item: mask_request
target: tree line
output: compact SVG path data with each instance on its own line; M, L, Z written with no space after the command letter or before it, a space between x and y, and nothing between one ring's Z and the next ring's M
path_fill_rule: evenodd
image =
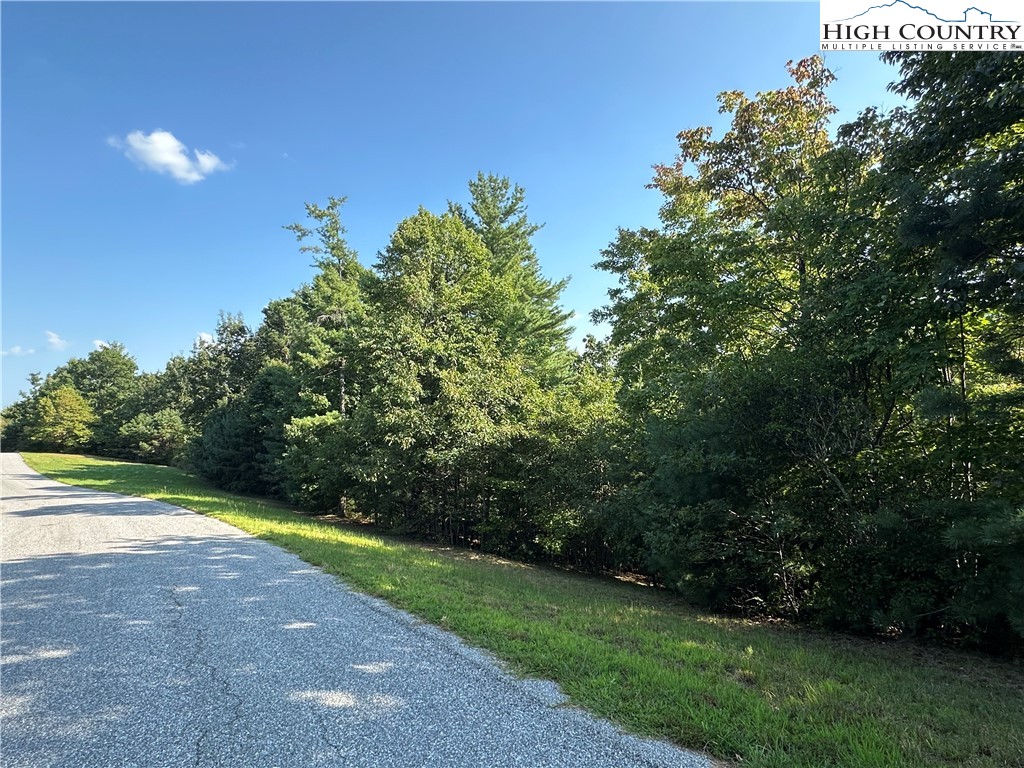
M521 558L637 572L707 608L790 618L863 633L912 634L1006 652L1024 648L1024 59L1014 54L884 54L900 71L892 89L910 104L887 112L871 107L839 127L826 91L834 77L817 57L790 64L791 86L750 96L736 90L718 97L730 125L717 139L707 126L682 131L675 161L656 167L652 186L663 194L659 228L619 231L596 265L619 279L594 319L610 324L610 336L571 348L569 314L558 305L565 283L542 276L523 190L502 177L481 174L469 184L469 200L437 214L421 209L399 225L372 269L363 267L344 239L341 198L306 206L307 222L289 226L316 267L312 280L267 306L255 331L238 316L222 315L213 341L200 341L157 373L141 373L123 346L114 343L30 381L30 391L3 412L4 448L72 450L186 466L226 489L288 499L312 511L332 510L414 536Z

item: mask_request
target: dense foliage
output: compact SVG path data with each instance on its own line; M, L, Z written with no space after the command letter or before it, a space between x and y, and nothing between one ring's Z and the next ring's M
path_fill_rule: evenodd
M309 283L267 306L255 332L238 317L223 314L215 336L155 374L139 374L133 359L116 343L59 368L4 412L4 447L40 446L188 465L224 488L291 499L312 510L334 510L417 536L528 558L554 558L588 567L638 570L702 605L754 614L793 617L864 632L921 634L1004 650L1021 648L1024 624L1024 60L1011 54L887 54L900 69L894 87L911 105L885 114L871 108L837 128L826 90L834 77L816 57L789 66L794 85L753 96L727 91L719 100L730 127L717 139L709 127L682 131L676 161L657 167L652 185L664 195L660 228L620 232L597 264L620 280L595 319L611 323L611 337L575 352L559 298L565 283L542 276L521 187L483 173L469 185L470 199L439 214L422 210L400 223L373 269L363 267L344 240L341 198L307 207L308 225L290 225L317 270Z
M661 230L620 233L600 263L621 280L600 318L611 321L625 422L632 431L631 476L608 505L621 555L704 605L813 618L844 628L941 634L1005 648L1024 635L1024 468L1021 305L1024 294L1022 164L1024 132L1024 65L1019 56L894 56L904 76L895 89L917 103L884 116L871 109L829 136L828 72L816 58L790 66L795 85L751 99L739 93L722 94L720 111L732 117L730 129L717 140L708 128L683 131L676 163L658 168L654 184L665 196Z

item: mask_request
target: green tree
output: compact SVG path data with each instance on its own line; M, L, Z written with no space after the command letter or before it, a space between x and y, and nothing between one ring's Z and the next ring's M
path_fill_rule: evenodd
M783 431L807 408L838 409L829 387L803 386L803 407L791 397L797 388L786 385L813 367L800 361L822 353L811 305L823 248L800 207L815 193L817 163L831 150L826 121L834 111L824 92L833 78L817 58L789 66L795 85L749 98L738 91L720 95L720 111L733 117L723 137L714 141L710 127L680 132L680 154L673 165L657 167L654 184L665 196L662 230L622 231L598 265L620 276L620 287L611 292L612 303L595 317L613 322L611 339L622 384L620 400L638 433L630 442L643 453L633 455L634 477L607 511L623 538L642 544L647 568L690 596L711 605L798 612L807 569L797 556L804 507L787 495L798 474L815 487L827 487L832 467L795 454ZM829 442L823 427L817 437Z
M311 282L300 287L291 296L270 303L264 310L264 319L257 332L234 346L241 354L208 349L203 362L210 371L218 359L230 370L232 358L245 363L220 380L239 382L220 391L219 404L201 420L201 435L190 455L196 468L215 482L240 490L273 495L291 494L304 502L337 506L340 496L327 503L322 494L308 490L331 485L306 472L331 472L338 463L331 457L308 457L293 447L291 461L284 461L287 444L286 427L295 421L292 431L297 446L321 445L320 441L306 441L302 431L308 418L324 420L333 429L344 430L345 419L358 401L363 384L358 338L364 319L363 290L372 277L345 242L340 212L344 199L330 198L326 206L306 205L311 228L298 223L285 227L296 234L302 253L313 254L316 272Z
M189 458L194 469L219 485L230 490L273 496L283 496L289 484L280 462L285 450L285 426L296 416L303 412L297 382L289 367L273 360L259 372L248 386L245 394L224 400L207 416L200 434L191 447Z
M532 244L532 237L542 227L528 221L524 189L502 177L480 173L469 185L471 199L468 210L460 204L449 203L449 211L457 216L469 229L478 234L490 255L490 269L494 278L507 284L504 301L491 301L486 310L492 314L493 323L503 349L510 353L521 353L527 365L548 384L564 380L572 364L572 356L567 345L572 330L568 323L573 313L562 310L558 303L568 280L551 281L542 275L538 258Z
M40 447L66 452L73 452L86 446L93 438L92 426L96 421L96 417L85 398L71 385L63 385L40 395L36 404L34 421L29 425L28 435L33 443Z
M304 286L291 298L268 307L264 325L266 337L280 350L276 358L292 364L304 390L322 396L330 409L336 409L343 415L351 410L358 396L359 370L358 340L365 313L364 292L373 279L371 273L359 264L357 256L344 239L345 229L340 220L340 211L346 199L330 197L325 207L307 203L307 216L316 226L312 229L298 223L287 226L301 244L300 252L312 254L318 271L311 284Z
M747 611L808 615L846 628L931 633L1006 646L1021 625L1015 608L1024 576L1009 554L1020 539L1020 380L1014 377L1014 324L1021 237L1016 190L1020 180L1018 120L994 104L1016 105L1019 65L1009 58L906 57L898 90L920 99L912 108L884 116L872 108L828 137L826 88L832 77L816 59L790 67L797 85L751 98L730 91L719 98L732 126L717 140L708 128L683 131L676 163L658 168L654 183L665 195L662 229L620 233L600 264L621 278L599 318L610 320L622 405L633 427L630 474L607 505L605 519L652 572L696 600ZM953 115L967 115L975 103L985 128L945 127Z
M235 492L258 493L263 491L262 474L258 458L260 438L258 427L251 419L251 415L243 398L224 399L206 415L201 433L191 444L188 459L192 467L219 487Z
M488 302L499 304L508 298L509 286L494 278L490 268L490 256L479 237L452 213L438 217L423 210L400 224L379 263L380 281L372 293L373 322L365 341L375 384L354 414L354 426L366 446L360 469L364 481L377 489L393 522L427 535L462 539L461 512L479 503L485 491L488 458L496 445L506 442L522 422L516 417L531 385L516 358L501 356L495 328L488 321Z
M28 446L29 439L27 432L35 417L35 410L43 378L39 373L30 373L29 378L30 387L29 392L21 391L19 395L19 399L0 412L0 450L7 452L19 451Z
M119 431L121 426L136 414L131 412L134 399L138 391L138 368L135 360L120 343L115 342L92 351L86 358L73 358L50 374L42 389L70 385L85 398L96 419L89 448L103 455L117 455L119 447Z
M335 509L345 505L354 482L345 446L350 440L349 418L357 406L364 388L368 386L361 342L367 315L365 292L375 279L371 272L359 264L355 252L348 247L339 215L345 199L331 197L325 207L307 203L306 210L312 228L298 223L285 227L295 233L302 253L313 254L317 271L311 282L298 288L291 296L269 304L256 338L267 358L287 366L289 372L288 419L280 409L272 427L278 487L305 505L318 509Z
M160 385L154 394L162 398L161 404L180 409L184 423L192 431L198 432L213 409L233 397L244 393L261 366L261 357L252 332L240 315L220 312L213 340L197 339L188 358L172 358L161 377Z
M916 514L939 526L944 548L932 569L944 575L943 589L928 602L919 601L913 613L927 612L936 631L955 632L1000 648L1024 638L1024 562L1018 554L1024 535L1024 208L1020 204L1024 165L1024 64L1018 56L987 51L974 58L952 53L931 58L912 53L886 54L885 59L900 66L901 79L893 88L914 101L913 108L897 111L888 118L896 137L882 163L892 220L899 220L895 253L905 271L918 276L920 298L929 322L920 328L932 339L933 374L914 402L916 448L928 451L918 474L933 481L921 492Z
M293 417L285 426L286 449L282 456L281 465L284 478L283 485L288 495L306 508L319 511L356 511L347 509L347 500L358 490L358 481L352 460L359 449L358 437L345 418L336 410L321 414ZM368 513L372 514L372 502L366 505ZM371 497L368 491L363 498Z
M132 458L147 462L159 464L172 464L177 461L185 447L187 439L187 433L179 411L169 408L165 408L152 413L140 413L121 426L119 432L124 445Z

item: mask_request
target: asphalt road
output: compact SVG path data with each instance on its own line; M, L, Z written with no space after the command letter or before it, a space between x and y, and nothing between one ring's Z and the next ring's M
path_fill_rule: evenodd
M464 646L454 637L363 595L281 550L215 520L162 503L64 486L32 472L16 454L2 454L2 516L0 520L0 764L6 768L25 766L111 767L206 766L347 766L458 766L704 767L708 760L661 743L636 738L569 706L552 683L514 680L486 655Z

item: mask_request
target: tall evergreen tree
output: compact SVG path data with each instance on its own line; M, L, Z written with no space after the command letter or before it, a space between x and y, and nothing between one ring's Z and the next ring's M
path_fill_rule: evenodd
M490 256L489 262L492 275L510 286L503 303L490 302L487 311L492 313L501 344L510 351L522 351L527 364L549 383L564 380L572 361L567 344L572 330L568 323L573 313L562 310L558 302L569 279L553 281L544 277L531 239L541 227L529 221L525 201L525 191L518 185L513 186L507 178L481 173L469 185L471 199L468 210L460 204L449 202L449 211L454 214L471 230L479 235Z

